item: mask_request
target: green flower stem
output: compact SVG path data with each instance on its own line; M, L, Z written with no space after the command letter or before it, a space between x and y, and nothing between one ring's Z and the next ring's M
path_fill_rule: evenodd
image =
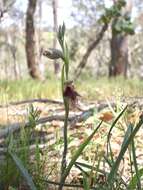
M43 55L44 55L51 59L57 59L61 58L63 60L63 64L61 76L61 88L63 99L65 111L65 116L63 132L64 148L62 156L61 167L61 179L60 184L64 183L63 182L63 174L65 173L66 167L66 159L68 147L68 126L69 108L69 98L64 96L65 85L68 80L69 68L69 55L67 43L65 41L65 32L66 28L64 22L62 26L59 26L58 35L57 33L59 43L61 47L62 51L60 50L54 49L50 49L46 51L45 51ZM60 185L59 189L62 190L63 185Z
M68 146L68 125L69 109L69 101L68 97L64 97L64 86L66 81L68 81L69 65L69 57L67 45L65 42L64 38L65 30L65 25L63 24L62 28L60 25L59 30L58 37L60 45L61 45L63 56L63 62L64 62L62 70L61 79L61 86L63 99L65 111L65 116L63 132L64 148L62 156L61 167L61 178L60 183L62 184L63 175L66 169L66 161ZM59 189L62 190L62 188L63 187L59 186Z
M66 168L66 158L68 146L68 140L67 131L68 123L69 109L69 103L68 99L64 98L65 113L64 128L63 134L64 138L64 148L62 157L61 168L61 176L62 176Z

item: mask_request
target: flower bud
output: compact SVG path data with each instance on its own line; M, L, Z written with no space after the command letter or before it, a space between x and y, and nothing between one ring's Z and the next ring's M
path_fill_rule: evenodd
M57 49L49 48L49 49L44 51L43 54L45 56L49 58L50 59L59 59L59 58L63 59L63 55L62 51L61 51Z

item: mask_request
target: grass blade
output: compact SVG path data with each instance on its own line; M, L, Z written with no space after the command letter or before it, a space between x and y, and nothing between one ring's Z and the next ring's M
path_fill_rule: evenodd
M112 167L107 179L108 183L110 185L110 189L111 188L114 182L115 176L116 174L121 161L130 143L131 143L135 136L138 131L142 125L143 123L143 117L141 117L139 122L134 129L128 138L128 139L125 140L125 139L123 141L120 152L115 162ZM130 132L129 131L128 129L126 133ZM126 139L127 135L125 135L125 137Z
M8 151L8 152L15 164L19 170L21 174L24 178L26 180L27 184L31 190L36 190L36 187L32 179L32 178L25 167L23 165L21 161L17 156L16 154L11 152L12 151Z
M131 147L132 149L133 163L135 170L137 182L137 189L140 190L141 190L141 183L139 173L138 166L136 158L136 153L134 140L133 138ZM131 126L132 128L133 130L133 126Z
M100 169L94 166L91 166L91 165L79 162L75 162L76 167L77 166L80 166L84 168L88 169L99 172L100 173L106 175L107 174L104 170L100 170Z
M111 134L111 132L114 127L120 118L123 114L127 108L129 106L125 106L125 108L121 111L112 124L108 133L107 138L107 157L109 154L109 148L110 150L110 155L112 162L114 162L113 157L113 155L110 142Z
M90 190L90 184L89 186L87 175L86 177L85 173L81 174L83 175L83 184L84 190Z
M131 180L128 186L128 189L132 189L132 190L136 189L136 188L138 181L136 173ZM140 179L143 175L143 169L142 167L139 171L138 169L138 176Z

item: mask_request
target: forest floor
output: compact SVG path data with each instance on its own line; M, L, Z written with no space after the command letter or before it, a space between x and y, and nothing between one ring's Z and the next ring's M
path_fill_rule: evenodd
M116 118L122 109L128 104L129 106L126 114L120 119L112 133L112 147L113 157L116 158L120 150L124 135L129 123L133 123L134 125L138 122L139 118L142 113L143 101L143 88L142 81L138 80L131 80L115 79L113 80L88 78L90 79L84 81L81 79L76 84L76 89L81 96L77 105L75 108L70 110L69 121L69 131L68 135L69 141L68 161L70 159L75 150L91 133L96 125L102 120L103 124L99 131L92 140L87 149L83 153L78 161L90 164L98 165L96 164L106 152L107 140L107 135L110 127L115 118ZM59 165L63 148L62 149L63 144L62 133L64 117L64 107L62 103L60 89L60 84L58 80L56 81L50 79L44 82L41 82L29 80L17 81L5 81L1 82L1 93L0 100L1 104L0 109L0 118L1 134L8 134L5 129L9 127L9 133L13 127L16 129L20 126L24 126L28 122L30 105L32 104L35 110L37 110L39 115L36 130L40 137L40 144L42 148L46 162L46 166L44 169L44 176L52 181L59 181ZM131 162L129 152L125 156L121 165L120 172L127 183L131 177L130 166ZM143 129L140 129L140 133L136 137L136 155L138 159L139 168L141 168L143 163L143 156L142 151L143 145L142 141L143 133ZM68 179L68 183L80 183L81 177L81 171L74 167L71 172ZM101 168L105 168L109 169L104 162L101 162ZM94 113L90 114L90 109L94 109ZM48 158L52 158L50 163L48 162ZM55 189L52 185L50 189Z

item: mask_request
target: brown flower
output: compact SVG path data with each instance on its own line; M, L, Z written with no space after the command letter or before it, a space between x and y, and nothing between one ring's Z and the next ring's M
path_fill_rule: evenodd
M75 107L77 102L77 97L80 96L76 91L74 85L73 86L73 81L69 81L65 83L64 92L63 93L64 97L68 98L70 101L70 103L73 104L71 105Z

